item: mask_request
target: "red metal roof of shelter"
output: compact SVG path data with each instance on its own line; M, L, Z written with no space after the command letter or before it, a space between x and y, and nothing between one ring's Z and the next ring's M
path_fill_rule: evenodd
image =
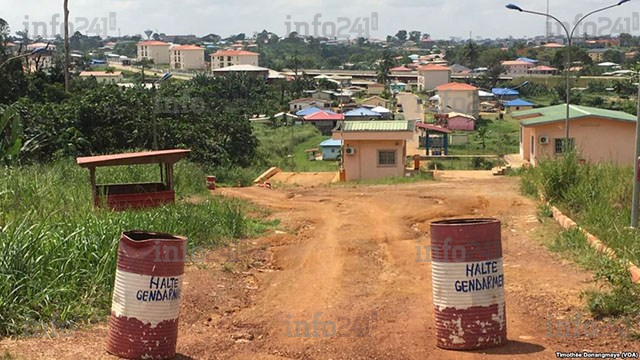
M437 132L444 133L451 133L452 131L446 128L430 124L420 123L415 124L418 128Z
M167 163L172 164L186 157L192 150L187 149L176 149L172 150L150 151L146 152L130 153L86 157L81 157L76 159L78 165L85 168L89 168L109 166L131 165L161 163Z

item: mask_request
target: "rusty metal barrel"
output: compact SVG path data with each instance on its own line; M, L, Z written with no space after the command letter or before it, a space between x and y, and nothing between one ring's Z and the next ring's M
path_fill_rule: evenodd
M215 190L216 189L216 185L217 177L215 176L207 176L206 179L207 188L211 190Z
M117 266L106 350L113 355L129 359L169 359L175 357L178 331L178 323L184 268L187 257L186 244L188 239L173 235L140 231L130 231L122 234L119 244Z
M501 222L495 219L457 219L431 223L431 246L433 297L435 312L437 347L454 350L475 350L496 347L506 344L507 334L504 289L504 277L502 257Z

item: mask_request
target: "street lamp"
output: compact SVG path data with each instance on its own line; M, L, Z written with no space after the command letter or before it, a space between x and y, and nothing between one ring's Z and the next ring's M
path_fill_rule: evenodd
M28 53L23 54L11 57L6 60L1 64L0 65L0 69L10 62L14 60L24 58L30 56L36 55L46 50L47 50L48 44L47 47L39 47Z
M159 110L157 108L154 113L152 126L153 136L153 150L158 150L157 133L157 115ZM155 81L153 84L154 99L157 94L156 85L159 83L167 80L173 76L171 73L165 73L160 79Z
M638 218L640 210L639 208L640 198L640 167L639 169L640 161L640 63L636 68L636 74L638 78L638 99L637 112L636 135L636 145L634 163L634 170L633 197L632 204L631 227L636 229L638 226Z
M540 12L525 10L514 4L510 4L506 5L506 9L543 16L555 20L564 30L566 34L568 43L567 56L566 81L566 108L565 131L565 150L569 144L569 129L570 107L570 85L571 53L574 33L580 23L588 17L596 13L604 11L623 4L631 0L622 0L615 4L590 12L578 20L570 31L561 20L552 15Z

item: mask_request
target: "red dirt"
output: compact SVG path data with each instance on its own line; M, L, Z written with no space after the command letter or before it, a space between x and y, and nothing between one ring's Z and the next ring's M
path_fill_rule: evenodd
M549 253L543 245L534 202L518 195L516 178L480 176L470 179L459 173L443 177L446 181L390 186L339 186L274 190L260 188L224 189L216 193L248 200L275 211L271 217L281 219L284 231L251 241L251 250L229 269L221 265L222 257L186 269L178 345L181 359L481 359L493 357L505 359L555 359L555 351L638 351L638 344L623 338L582 336L573 338L548 336L548 320L571 319L585 307L579 293L594 286L591 275ZM429 245L429 222L447 217L496 217L502 221L503 232L508 334L510 342L502 348L471 352L446 351L436 348L430 262L416 262L416 246ZM93 332L81 332L67 339L0 340L0 354L5 350L28 359L114 359L104 351L104 338ZM331 321L338 325L338 336L304 338L287 336L288 325L296 321L308 321L312 335L314 314L319 314L320 323ZM364 316L373 321L362 327ZM369 336L357 337L367 331Z

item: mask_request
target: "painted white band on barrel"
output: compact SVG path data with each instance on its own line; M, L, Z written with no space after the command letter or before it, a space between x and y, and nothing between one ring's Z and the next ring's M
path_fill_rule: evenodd
M504 275L502 259L466 263L432 262L433 282L433 301L435 306L440 309L451 308L462 310L475 306L487 306L504 303Z
M121 317L134 318L145 324L149 324L153 327L164 321L177 319L179 315L180 305L180 299L182 287L182 276L153 276L131 273L117 269L116 275L112 306L112 311L116 317Z

